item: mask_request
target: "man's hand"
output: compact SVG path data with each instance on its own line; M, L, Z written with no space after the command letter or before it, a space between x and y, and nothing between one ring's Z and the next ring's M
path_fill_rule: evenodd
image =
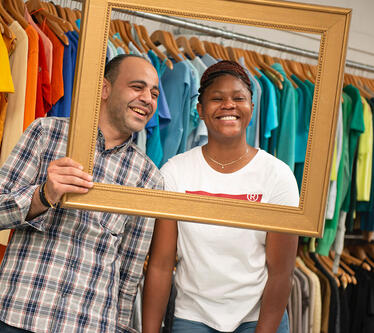
M93 187L92 176L81 170L84 168L78 163L69 158L65 157L51 162L48 167L47 172L47 180L44 187L44 193L48 201L53 205L57 204L65 193L87 193L89 189ZM26 220L30 220L44 212L48 209L40 200L39 192L40 186L34 192L31 203L30 208L27 215Z
M49 164L47 172L47 179L45 187L45 194L50 202L54 204L60 201L61 197L66 193L87 193L89 189L93 187L92 176L83 171L83 167L78 163L67 157L65 157L54 161Z

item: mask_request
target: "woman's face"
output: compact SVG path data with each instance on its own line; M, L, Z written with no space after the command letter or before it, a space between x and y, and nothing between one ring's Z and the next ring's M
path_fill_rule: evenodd
M201 119L203 119L208 129L209 137L219 140L225 139L242 138L246 136L246 129L250 121L252 114L252 109L251 94L244 82L232 75L226 74L216 78L211 85L207 87L202 98L202 103L197 105L197 109Z

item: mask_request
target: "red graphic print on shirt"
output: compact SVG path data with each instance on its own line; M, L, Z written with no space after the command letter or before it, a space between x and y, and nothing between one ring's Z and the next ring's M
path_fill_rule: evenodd
M194 194L210 196L227 198L232 199L236 199L248 201L253 202L261 202L262 198L262 194L240 194L236 195L232 194L212 193L207 192L203 191L190 191L186 190L186 193L190 194Z

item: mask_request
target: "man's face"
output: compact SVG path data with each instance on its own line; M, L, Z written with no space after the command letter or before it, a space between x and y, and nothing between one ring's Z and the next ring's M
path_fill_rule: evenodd
M130 57L123 60L119 66L119 71L116 80L111 84L108 80L104 79L102 99L105 104L104 110L108 124L115 133L112 134L127 138L134 132L141 131L153 115L157 107L157 100L159 93L157 72L153 66L144 59L134 57Z

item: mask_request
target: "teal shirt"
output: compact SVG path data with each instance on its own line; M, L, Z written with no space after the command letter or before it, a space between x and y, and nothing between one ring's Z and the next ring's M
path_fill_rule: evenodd
M278 158L284 162L294 171L295 163L295 145L296 135L297 113L297 100L296 91L291 82L288 80L281 64L276 63L271 66L284 76L283 89L279 92L281 92L280 106L281 104L279 122L278 138L276 156Z

